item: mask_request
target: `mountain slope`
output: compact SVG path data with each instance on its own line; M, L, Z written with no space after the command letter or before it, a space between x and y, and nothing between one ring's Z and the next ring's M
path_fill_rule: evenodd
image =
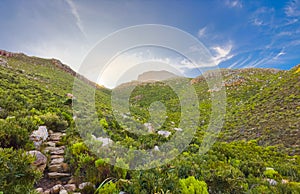
M174 91L167 83L171 83L180 87L183 82L180 78L173 79L163 82L136 83L132 85L125 85L116 89L125 92L131 87L135 87L130 95L128 112L122 116L130 121L130 126L153 126L149 134L140 135L115 120L110 103L112 91L94 84L84 79L80 82L82 86L82 93L95 88L95 102L98 120L95 124L87 122L85 126L86 131L92 130L90 135L102 139L102 132L106 132L110 139L129 149L129 153L125 153L114 161L126 169L118 168L107 163L112 158L106 158L95 154L82 139L74 121L71 95L67 96L68 92L72 95L75 72L68 67L53 59L43 59L19 54L9 57L1 56L0 63L0 142L3 149L0 149L0 161L10 161L10 157L19 154L7 149L12 148L20 151L19 156L34 148L29 138L30 133L40 125L45 125L50 129L56 131L66 131L66 135L60 143L66 146L65 161L68 163L76 184L86 180L98 186L109 177L116 177L115 182L111 182L101 189L102 194L113 188L115 192L125 191L129 193L182 193L181 183L191 176L207 185L208 191L212 193L290 193L299 191L300 187L299 144L299 117L300 105L299 66L289 71L283 71L268 69L221 70L227 95L226 121L217 141L205 155L199 154L199 149L202 145L203 137L210 121L211 105L211 97L215 91L208 88L203 76L188 80L190 85L194 87L198 95L199 101L200 121L191 143L173 160L161 166L142 171L128 170L138 158L134 158L134 149L145 150L155 148L153 163L158 163L156 159L165 156L161 146L176 134L183 132L178 128L180 120L182 108L178 97ZM7 184L2 177L7 177L7 166L0 162L0 191L9 188L7 185L19 186L26 182L26 187L30 189L38 178L34 178L28 183L17 177L25 173L31 176L32 169L26 165L23 170L18 168L25 158L13 162L11 168L16 169L13 179ZM161 103L151 104L159 101L165 105L166 115L154 108L160 107ZM152 122L152 117L165 119L159 124ZM80 101L79 96L74 96L73 102ZM151 156L145 155L138 157L145 160ZM97 131L98 127L93 126L101 126L102 131ZM179 150L174 149L169 151L175 153ZM177 145L184 146L180 140ZM106 154L115 154L106 150ZM13 189L12 193L21 193ZM86 115L78 114L78 118ZM94 189L90 188L90 192L94 193ZM89 107L83 107L86 111ZM24 176L24 180L30 179Z

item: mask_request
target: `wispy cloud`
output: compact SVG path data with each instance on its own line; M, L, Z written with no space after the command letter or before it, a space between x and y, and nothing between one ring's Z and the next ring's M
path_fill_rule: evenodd
M76 6L72 0L65 0L70 7L72 15L73 15L76 21L76 24L78 28L84 36L85 38L87 37L83 27L81 19L77 9Z
M260 7L262 8L258 8L250 17L250 23L255 26L267 26L274 27L273 25L274 21L273 20L275 11L274 8L264 7Z
M293 0L289 2L284 9L285 10L285 14L289 17L296 17L300 16L300 1L298 0Z
M285 53L283 48L273 59L276 60L281 56L286 54L286 51Z
M207 27L202 27L204 28L199 29L198 34L199 39L200 38L205 36L206 35Z
M226 44L228 45L222 46L217 46L211 47L211 49L213 52L214 60L217 65L224 61L225 61L230 59L235 55L231 54L231 52L233 45L230 43Z
M225 3L228 7L233 8L242 8L243 6L243 4L238 0L226 0Z

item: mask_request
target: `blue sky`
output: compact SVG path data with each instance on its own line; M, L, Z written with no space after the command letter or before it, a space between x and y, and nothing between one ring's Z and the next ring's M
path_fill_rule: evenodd
M263 67L288 69L300 63L300 0L277 1L263 0L256 1L228 0L171 1L165 0L148 1L124 0L120 1L58 0L43 0L2 0L0 6L0 49L18 52L23 52L29 55L51 58L57 58L69 65L76 70L84 58L97 42L109 34L117 30L134 25L143 24L160 24L169 25L185 31L198 38L211 52L218 62L220 67L234 68L255 67Z

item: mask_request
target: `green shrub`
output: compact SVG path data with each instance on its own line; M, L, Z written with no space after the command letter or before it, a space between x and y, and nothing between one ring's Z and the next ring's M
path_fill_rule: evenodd
M117 188L116 184L112 182L108 182L110 183L103 184L105 185L97 189L97 194L118 194L120 192Z
M29 134L27 130L21 127L14 122L16 121L10 120L6 120L0 119L0 147L4 148L8 148L12 147L17 149L18 148L22 148L26 147L27 144L29 144Z
M79 153L84 153L88 151L88 149L84 143L83 142L79 142L74 144L73 144L71 148L72 152L73 155L78 156L81 154Z
M194 176L191 176L185 179L180 179L179 181L181 189L181 192L184 194L208 194L207 186L205 182L203 181L196 180Z
M22 150L13 150L12 148L6 149L0 148L0 191L2 191L6 194L17 193L31 193L34 189L34 183L41 177L41 173L34 170L31 166L32 161L33 163L34 158L27 154Z
M280 174L272 168L268 168L263 172L265 173L263 173L265 177L272 179L276 179L280 178Z
M42 120L49 130L57 131L61 131L66 129L68 126L68 122L64 120L55 114L53 113L47 113L47 114L40 116L41 120Z

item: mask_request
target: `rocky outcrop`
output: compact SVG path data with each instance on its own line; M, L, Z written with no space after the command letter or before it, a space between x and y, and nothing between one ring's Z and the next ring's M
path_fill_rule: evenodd
M3 56L10 57L14 56L14 53L3 50L0 50L0 56Z

